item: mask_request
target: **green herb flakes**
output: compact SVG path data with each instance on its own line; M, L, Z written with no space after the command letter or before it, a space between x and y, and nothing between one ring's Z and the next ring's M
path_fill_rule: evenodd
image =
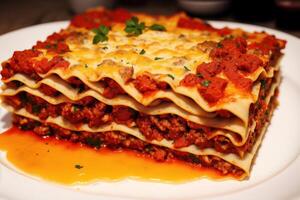
M127 33L131 36L137 36L142 34L144 30L148 30L161 31L166 31L166 29L163 25L157 24L153 24L150 26L146 26L144 22L139 22L139 19L135 16L125 22L126 26L124 30Z
M100 139L89 137L85 139L85 141L87 144L88 145L93 147L98 148L100 147L102 143Z
M162 25L158 24L154 24L149 27L150 30L161 31L166 31L166 28Z
M266 81L267 80L264 79L260 80L261 84L261 86L264 90L266 87Z
M33 105L32 107L32 111L34 114L38 114L41 110L41 107L38 105Z
M205 80L201 82L201 85L205 87L208 87L210 85L211 81L207 80Z
M173 81L175 78L173 75L169 74L168 73L168 77L170 77Z
M188 72L188 71L192 71L186 66L184 66L184 70Z
M223 44L221 43L217 43L217 48L222 48L223 46Z
M83 166L79 164L77 164L73 166L77 169L79 169L83 168Z
M80 109L75 105L73 105L72 110L72 112L76 112Z
M143 48L139 53L140 55L144 55L146 52Z
M109 28L103 25L100 25L99 28L91 30L95 33L95 35L93 39L93 44L98 44L100 42L108 41L108 35L107 37L109 30Z
M126 26L124 30L124 31L130 35L138 36L138 35L142 34L144 29L145 29L145 23L143 22L139 23L139 19L135 16L130 19L126 21Z
M200 73L195 74L200 78L203 78L203 75Z

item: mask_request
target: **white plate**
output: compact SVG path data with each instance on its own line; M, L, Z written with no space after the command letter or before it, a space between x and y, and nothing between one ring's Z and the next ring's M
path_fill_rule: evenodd
M214 26L221 27L225 26L234 27L240 27L249 31L260 31L264 30L288 41L285 51L285 55L282 61L283 81L280 88L280 106L275 112L272 121L253 167L250 179L242 182L236 181L232 181L216 182L203 179L183 184L176 184L178 185L151 182L142 182L131 180L126 180L112 183L106 182L99 182L95 184L68 187L39 180L25 175L9 166L5 163L5 158L2 153L2 164L0 164L0 198L9 199L47 199L51 200L56 199L85 199L83 200L103 199L201 199L205 198L212 199L285 199L299 198L300 194L300 122L299 118L300 108L300 81L299 76L300 66L299 61L300 53L300 40L288 34L265 28L256 26L226 22L212 22ZM14 50L20 50L31 47L38 40L45 39L47 35L59 30L67 25L67 22L56 22L29 27L0 36L0 62L11 56ZM8 115L5 110L1 110L0 115L0 127L3 131L8 125Z

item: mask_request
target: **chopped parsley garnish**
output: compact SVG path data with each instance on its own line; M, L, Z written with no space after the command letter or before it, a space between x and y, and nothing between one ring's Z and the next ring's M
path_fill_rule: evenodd
M202 81L201 83L204 87L208 87L210 85L211 81L207 80Z
M230 34L231 35L227 35L223 38L228 39L233 39L234 37L234 36Z
M73 108L72 112L77 112L79 108L75 105L73 105L72 110Z
M185 71L192 71L186 66L184 66Z
M84 85L82 84L79 86L78 93L82 93L85 89Z
M143 33L143 31L145 28L145 23L143 22L139 23L139 19L137 17L133 16L132 18L126 21L126 26L124 30L126 30L124 31L130 35L134 35L137 36Z
M95 35L93 39L93 44L98 44L99 42L103 42L108 40L108 35L107 37L109 30L109 28L103 25L100 25L99 28L91 30L95 33Z
M143 49L138 53L141 55L145 54L147 52Z
M161 31L166 31L166 28L162 25L158 24L154 24L149 27L150 30Z
M46 44L45 47L47 49L49 49L53 46L50 44Z
M265 116L269 116L270 112L271 111L267 110L266 109Z
M217 48L222 48L223 46L223 44L219 42L218 44L217 42Z
M190 159L192 163L200 163L200 159L195 155L190 153L188 156Z
M152 151L153 151L153 147L149 145L145 147L145 151L148 153Z
M85 68L88 68L88 66L89 65L85 64Z
M146 28L151 30L158 31L166 31L166 28L162 25L158 24L154 24L150 26L146 26L144 22L139 22L139 19L135 16L132 17L132 18L126 21L126 26L124 30L124 31L130 35L136 36L141 35Z
M93 147L98 148L100 147L102 143L100 139L89 137L85 139L85 141L87 144L88 145Z
M203 78L203 75L200 73L195 74L200 78Z
M38 114L41 110L41 107L38 105L33 105L32 107L32 111L34 114Z
M107 50L109 48L107 47L102 47L103 50Z
M73 166L77 169L79 169L83 168L83 166L78 164L77 164Z
M173 81L175 78L173 75L169 74L168 73L168 77L170 77Z
M263 79L259 82L261 82L261 86L264 90L266 87L266 80Z
M28 102L28 99L26 93L19 93L19 97L20 97L22 103L24 103Z
M154 60L159 60L164 58L159 57L155 57Z

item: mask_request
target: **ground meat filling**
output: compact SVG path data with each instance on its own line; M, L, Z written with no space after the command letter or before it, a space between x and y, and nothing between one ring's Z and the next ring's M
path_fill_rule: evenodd
M21 116L15 115L13 119L13 123L18 127L23 130L33 130L37 135L45 137L46 136L57 137L55 138L61 139L68 140L72 142L79 142L88 146L92 147L97 148L124 149L132 150L140 153L145 156L160 162L170 162L173 160L178 160L183 161L189 164L200 167L209 168L223 175L229 175L239 177L243 175L244 171L238 167L231 164L227 162L222 159L215 156L200 156L192 154L185 152L181 152L156 145L150 144L140 140L133 136L117 131L113 131L97 133L85 132L81 132L64 129L56 125L50 124L41 124L41 123Z
M54 118L60 116L72 123L79 126L84 123L88 124L89 127L93 128L113 122L131 127L137 127L146 138L149 141L155 140L160 141L164 139L173 141L175 149L188 146L194 144L201 148L213 147L225 144L223 143L219 143L220 140L225 141L219 136L214 136L220 139L209 138L209 136L215 129L193 123L175 115L169 114L152 116L139 113L128 107L124 106L109 106L91 97L86 97L74 103L64 103L56 105L49 104L48 102L39 97L34 96L28 93L22 92L15 96L7 97L6 98L5 102L17 109L25 108L29 112L37 116L42 120L46 120L49 116ZM216 148L225 153L229 151L233 153L239 154L239 152L229 140L227 146Z
M86 123L92 128L113 122L131 127L136 126L149 141L155 140L160 141L164 139L173 141L174 147L179 148L185 147L195 144L199 149L210 148L214 148L218 151L224 153L234 153L242 157L247 152L251 150L258 133L260 133L260 129L251 132L245 145L238 147L234 146L228 138L220 135L212 137L209 136L215 129L190 122L176 115L169 114L152 116L140 113L126 106L110 106L98 101L92 97L86 97L74 103L64 103L57 105L50 104L41 98L22 92L15 96L6 97L6 102L16 109L24 108L29 112L36 115L42 120L52 117L62 116L64 118L74 124L79 124ZM271 87L275 80L271 79L261 79L262 87L260 92L259 99L256 104L251 105L249 120L251 125L254 121L259 122L263 117L260 113L266 112L268 108L264 100ZM228 117L232 117L228 111L221 110L217 112L219 116ZM79 83L77 79L72 79L73 84ZM51 89L45 93L55 92ZM47 90L49 86L45 90Z

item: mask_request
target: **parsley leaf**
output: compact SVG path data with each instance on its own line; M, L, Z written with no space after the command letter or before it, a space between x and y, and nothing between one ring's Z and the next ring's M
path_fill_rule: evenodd
M93 147L98 148L100 147L102 143L100 139L89 137L85 139L86 144Z
M166 28L162 25L158 24L154 24L149 27L150 30L161 31L166 31Z
M223 48L223 44L219 42L218 44L217 42L217 48Z
M204 87L208 87L210 85L211 81L207 80L202 81L201 83Z
M200 163L200 159L198 158L199 157L193 154L189 153L188 157L189 157L192 163Z
M107 35L109 31L109 28L103 25L100 25L99 28L91 30L95 33L95 35L93 39L93 44L98 44L99 42L103 42L108 40L108 36Z
M230 40L234 38L234 36L230 34L231 35L227 35L223 38L225 39L229 39Z
M76 105L73 105L72 110L73 113L77 112L79 109Z
M159 60L163 58L160 57L155 57L154 60Z
M200 73L195 74L200 78L203 78L203 75Z
M169 74L167 74L173 81L175 78L173 75Z
M267 80L263 79L259 82L261 82L261 86L264 90L266 87L266 81Z
M143 49L142 49L139 54L142 55L146 53L147 52Z
M186 66L184 66L185 71L192 71Z
M73 166L77 169L79 169L83 168L83 166L78 164L77 164Z
M124 30L130 35L134 35L137 36L143 33L143 31L145 28L145 23L143 22L139 23L139 19L135 16L130 19L126 21L126 26Z
M19 93L19 97L22 103L27 103L28 101L28 99L26 93Z
M37 114L41 111L41 107L38 105L32 105L32 112L33 114Z

